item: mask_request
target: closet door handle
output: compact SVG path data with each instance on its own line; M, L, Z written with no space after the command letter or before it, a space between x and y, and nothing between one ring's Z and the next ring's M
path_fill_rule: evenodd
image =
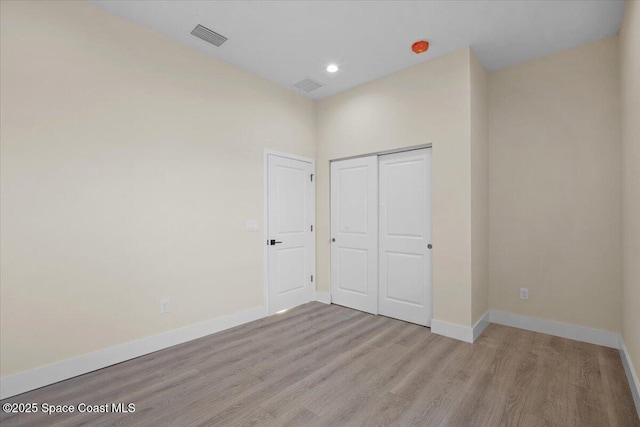
M432 249L432 244L428 244L427 247L428 249Z

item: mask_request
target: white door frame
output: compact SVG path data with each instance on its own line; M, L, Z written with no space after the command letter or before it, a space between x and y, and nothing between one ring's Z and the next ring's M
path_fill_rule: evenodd
M269 229L268 225L268 157L271 155L310 163L313 176L311 195L311 199L313 203L312 214L312 219L313 231L311 236L312 240L311 254L312 262L311 266L312 274L314 279L312 285L312 300L315 300L317 279L316 276L316 257L315 253L316 239L316 226L315 193L316 182L315 161L314 159L268 149L263 149L263 237L262 241L263 249L263 305L266 310L267 315L271 314L269 308L269 286L268 253L268 246L265 244L269 237L268 233Z

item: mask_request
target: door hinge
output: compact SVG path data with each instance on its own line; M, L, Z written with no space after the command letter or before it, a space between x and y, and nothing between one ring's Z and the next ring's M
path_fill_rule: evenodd
M310 226L310 231L313 232L313 225Z
M311 174L310 177L310 181L313 182L313 180L314 174Z
M313 280L314 276L312 274L311 276L311 282L313 282Z

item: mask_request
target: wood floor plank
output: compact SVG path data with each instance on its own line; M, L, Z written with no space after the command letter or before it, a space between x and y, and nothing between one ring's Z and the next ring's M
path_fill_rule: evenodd
M377 396L384 395L400 382L407 373L401 365L392 362L399 360L398 347L403 347L396 343L394 346L376 349L371 352L355 371L352 375L345 376L338 384L324 389L321 394L305 400L303 404L312 411L325 419L329 419L335 425L352 425L353 419L359 417L359 411L366 406L367 401L375 400Z
M564 426L545 419L529 414L527 414L524 419L523 424L522 422L522 427L566 427Z
M538 362L538 357L532 353L528 352L511 352L515 359L516 354L520 355L520 362L515 372L515 375L510 382L502 381L500 388L500 393L504 390L504 396L506 397L504 410L501 424L506 425L517 425L523 422L525 414L525 408L534 391L533 388L536 370Z
M299 407L285 414L278 418L274 418L272 422L268 423L269 427L293 427L306 426L310 427L318 424L320 420L319 417L310 411L303 407Z
M374 427L381 427L396 424L399 419L407 410L411 403L407 399L389 392L375 398L370 399L354 413L350 422L351 426Z
M605 402L611 426L619 426L640 427L640 420L635 410L635 406L621 360L620 351L610 348L598 347L598 355L603 385Z
M496 357L496 349L489 346L482 346L463 343L459 351L454 356L453 360L446 367L444 374L455 377L461 381L472 384L477 381L479 375L481 375L489 368L490 364Z
M608 414L602 394L598 392L585 387L578 386L571 384L569 386L569 399L568 418L567 425L572 426L595 427L605 427L611 425L609 421Z
M609 426L640 427L620 357L616 350L498 325L490 324L474 345L433 334L427 328L334 305L310 303L288 311L2 401L62 404L128 402L137 404L135 413L16 414L0 414L2 426L237 426L443 426L537 426L568 427Z
M406 411L391 425L404 427L407 426L439 426L448 414L458 409L464 387L464 384L454 378L439 375L432 381L430 386L419 390L415 395L406 397L410 404Z
M532 350L533 353L553 364L560 370L567 371L569 363L569 354L567 350L569 344L569 340L562 338L544 334L537 333L534 338Z
M366 345L361 346L339 354L329 363L323 366L323 368L304 378L292 386L275 393L266 400L261 405L273 415L278 417L288 412L293 408L302 404L304 400L311 400L312 396L319 395L325 387L334 386L341 383L344 379L343 374L358 365L371 351L374 347Z
M404 327L400 334L394 339L394 343L407 347L415 346L418 341L418 337L424 334L428 329L422 326L417 325L409 323L405 323Z
M396 344L398 338L402 333L406 326L406 323L398 320L387 318L387 322L389 326L384 332L376 336L367 342L368 344L379 347L392 345Z
M511 351L512 350L526 352L531 352L533 348L535 339L538 334L534 332L522 329L510 328L506 337L501 346Z
M408 372L404 379L396 386L391 391L395 394L409 398L417 393L418 390L428 386L428 385L447 365L454 357L456 352L460 350L464 345L463 343L446 337L440 336L432 341L433 345L430 351L426 353L418 365L412 371Z
M472 378L471 384L477 386L477 381L490 382L487 386L495 387L498 393L505 395L510 388L512 387L516 380L519 366L525 354L524 352L511 351L506 348L498 347L489 362L485 367L486 372L481 372L482 375L477 375Z
M351 363L347 365L340 371L339 376L330 381L324 381L303 395L300 404L320 416L331 410L337 410L345 405L349 405L351 400L355 398L362 389L367 387L371 380L378 372L381 367L374 369L368 368L370 361L378 359L382 349L362 345L366 350L366 354L356 363Z
M456 406L457 410L452 410L447 413L441 424L447 426L480 426L487 425L484 418L490 416L494 410L493 405L496 401L496 395L489 389L481 388L473 386L463 386L461 391L461 397ZM504 410L503 406L499 404L498 416L493 418L502 419ZM503 403L499 399L498 403Z
M489 346L494 348L503 347L505 343L510 332L510 328L500 325L491 323L486 327L481 335L474 344L485 345Z
M569 355L569 363L568 367L569 383L577 386L584 387L602 393L603 388L597 349L596 345L575 341L569 341L568 347Z
M526 407L525 412L536 417L561 425L566 425L568 421L569 395L569 387L566 372L557 367L556 361L553 357L549 358L542 357L539 361L538 368L533 385L533 391Z

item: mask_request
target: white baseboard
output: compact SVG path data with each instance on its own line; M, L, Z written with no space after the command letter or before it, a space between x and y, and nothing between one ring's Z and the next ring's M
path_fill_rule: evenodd
M640 382L637 375L625 344L622 338L620 344L621 344L620 349L621 357L623 364L627 377L635 404L638 417L640 417Z
M619 333L602 330L555 321L531 317L510 313L491 310L490 318L490 322L504 325L546 334L570 339L618 349L620 346L620 335Z
M473 327L467 327L440 320L434 319L431 320L431 332L437 334L469 343L473 343L480 335L490 322L490 311L487 311Z
M331 304L331 295L328 293L315 291L315 301L317 301L326 304Z
M474 332L473 328L459 325L436 319L431 319L431 332L440 335L466 342L473 343L474 337Z
M176 345L262 318L268 315L266 307L258 307L248 310L231 314L189 326L165 332L128 343L118 345L52 364L0 378L0 400L32 390L100 369Z
M473 341L474 343L477 339L488 325L489 325L490 321L491 314L489 310L478 320L478 322L474 325L473 330Z

